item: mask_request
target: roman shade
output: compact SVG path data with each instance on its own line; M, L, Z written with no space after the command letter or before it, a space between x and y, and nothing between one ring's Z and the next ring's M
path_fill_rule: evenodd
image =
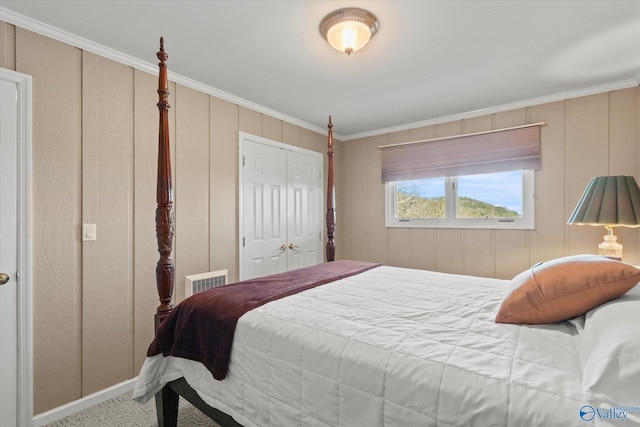
M539 169L541 165L540 150L540 127L543 123L527 125L498 130L420 141L380 146L382 173L382 182L405 180L490 173L518 170Z

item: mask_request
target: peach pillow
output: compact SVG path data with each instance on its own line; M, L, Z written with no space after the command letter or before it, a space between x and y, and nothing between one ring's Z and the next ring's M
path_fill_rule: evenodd
M551 323L568 319L584 313L605 302L620 296L636 285L640 280L640 269L626 263L595 255L575 255L537 264L516 276L510 283L495 320L498 323L536 324Z

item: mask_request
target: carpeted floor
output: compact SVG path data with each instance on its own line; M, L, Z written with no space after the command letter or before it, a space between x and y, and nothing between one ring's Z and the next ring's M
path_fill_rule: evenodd
M144 405L131 400L131 392L130 392L91 407L86 410L46 425L45 427L81 427L128 427L132 426L149 427L157 426L155 407L155 402L153 398ZM193 426L220 427L208 418L185 400L181 398L180 403L178 421L178 426Z

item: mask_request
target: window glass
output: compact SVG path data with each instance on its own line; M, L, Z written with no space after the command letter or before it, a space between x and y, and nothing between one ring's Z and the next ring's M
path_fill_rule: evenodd
M456 217L461 218L522 218L523 212L523 198L522 171L505 172L464 176L457 177L457 204Z
M526 170L452 177L446 177L390 182L386 184L386 210L385 223L387 227L463 228L522 229L535 229L534 180L534 170Z
M398 181L397 184L396 209L396 214L398 218L445 218L445 177L420 180Z

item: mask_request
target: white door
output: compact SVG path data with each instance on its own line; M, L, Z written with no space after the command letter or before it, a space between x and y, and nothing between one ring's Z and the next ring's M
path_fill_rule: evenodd
M30 100L31 77L0 68L0 426L29 426L32 422L31 326L30 291L30 246L27 223L28 213L28 181L30 173Z
M290 151L287 157L287 188L288 194L287 249L288 269L300 268L317 264L322 262L324 258L322 251L322 221L323 217L322 194L323 186L322 157L301 152Z
M17 133L15 124L17 120L17 112L15 106L10 108L17 96L17 90L14 84L0 80L0 95L2 99L0 106L1 121L0 136L0 276L0 344L0 425L6 426L17 425L17 400L16 396L17 384L17 284L15 277L17 270L17 145Z
M286 223L287 207L287 195L286 191L287 183L287 152L283 149L245 139L243 146L244 165L243 170L243 225L244 265L243 279L257 277L287 271L287 252L285 247L287 235Z
M240 278L245 279L283 272L296 268L317 264L323 261L322 246L322 222L323 158L322 154L246 134L241 134L241 179Z

